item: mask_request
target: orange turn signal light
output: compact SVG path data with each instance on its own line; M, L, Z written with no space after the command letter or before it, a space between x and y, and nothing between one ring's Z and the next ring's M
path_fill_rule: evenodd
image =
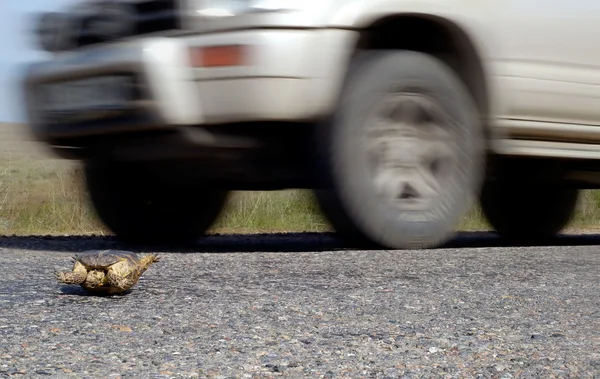
M245 45L226 45L222 46L214 46L194 47L190 48L191 62L192 67L215 67L238 66L242 66L248 64L248 51L249 47Z

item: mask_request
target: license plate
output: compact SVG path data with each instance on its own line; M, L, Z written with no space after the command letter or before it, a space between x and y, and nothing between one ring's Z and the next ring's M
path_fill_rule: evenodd
M130 100L130 93L131 89L129 78L124 76L106 76L73 81L49 84L42 89L43 94L42 107L46 112L57 113L79 113L83 111L89 111L119 109L124 107Z

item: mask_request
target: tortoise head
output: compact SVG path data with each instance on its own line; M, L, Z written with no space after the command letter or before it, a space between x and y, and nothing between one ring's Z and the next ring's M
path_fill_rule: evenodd
M102 283L106 281L106 277L105 274L103 270L90 270L87 275L86 280L86 285L90 287L90 288L94 288L98 286L104 284Z

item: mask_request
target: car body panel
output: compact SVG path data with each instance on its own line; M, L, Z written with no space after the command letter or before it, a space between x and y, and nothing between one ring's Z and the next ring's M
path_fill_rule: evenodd
M340 0L305 0L293 11L257 13L233 17L207 19L195 15L195 1L178 0L185 8L184 26L187 30L169 37L157 35L139 36L116 43L57 54L49 61L35 64L28 69L25 82L30 94L36 91L36 83L59 80L59 76L91 75L93 71L111 71L120 65L140 72L148 85L156 118L166 125L195 125L252 121L308 121L326 117L336 104L360 30L388 17L409 16L431 19L463 34L473 46L482 64L489 100L488 126L506 133L505 137L531 135L531 122L536 122L535 139L556 138L557 130L564 130L567 140L569 125L600 126L600 51L596 37L600 31L600 3L589 0L572 1L560 0ZM190 68L187 54L190 47L220 45L241 44L253 47L251 63L240 67ZM30 119L43 140L43 130L36 118L30 95Z

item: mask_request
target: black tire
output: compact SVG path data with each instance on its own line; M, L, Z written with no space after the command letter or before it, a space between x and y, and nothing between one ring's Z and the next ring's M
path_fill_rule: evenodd
M483 214L491 225L501 237L516 243L540 243L551 240L567 226L576 210L579 193L577 189L550 186L538 186L529 183L523 184L516 181L495 181L484 184L481 194L481 205Z
M90 199L101 221L120 239L126 242L140 244L149 243L172 244L192 242L205 234L218 217L227 199L228 192L207 189L197 185L180 183L173 184L153 174L152 170L145 170L139 167L126 165L87 163L84 168L86 183Z
M341 98L336 110L329 121L317 130L318 168L325 187L316 190L316 196L325 215L339 235L348 242L362 246L402 249L429 248L439 246L452 238L462 217L478 197L485 166L485 138L480 116L472 99L459 79L445 64L431 56L417 52L403 51L375 51L361 53L351 66ZM368 113L384 93L401 93L405 91L424 95L448 116L447 132L450 137L447 144L454 143L457 164L449 180L441 191L439 199L423 210L401 210L379 199L374 189L374 181L367 172L367 160L361 145L361 134L366 126Z

